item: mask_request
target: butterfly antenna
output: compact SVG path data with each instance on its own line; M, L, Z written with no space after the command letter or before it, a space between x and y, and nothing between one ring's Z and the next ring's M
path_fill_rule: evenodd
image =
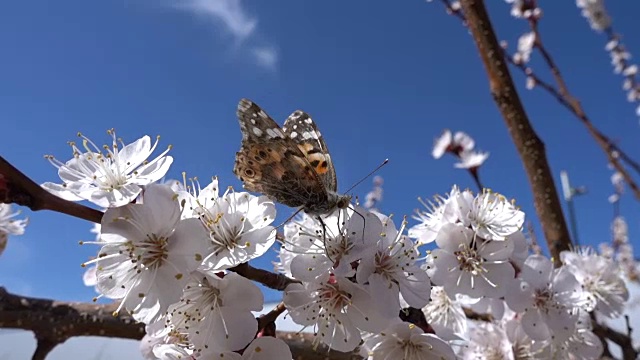
M348 190L344 192L347 193L354 189L354 188L360 184L365 180L375 173L381 168L389 162L389 159L387 158L378 166L372 171L348 189Z

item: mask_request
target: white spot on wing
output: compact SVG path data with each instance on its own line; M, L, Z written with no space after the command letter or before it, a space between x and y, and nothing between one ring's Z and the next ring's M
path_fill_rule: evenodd
M284 138L284 136L283 132L279 129L268 129L266 130L268 138Z
M305 123L309 124L313 124L311 123L313 122L311 118L308 118L304 120L305 122Z
M253 128L253 133L257 136L259 137L262 136L263 132L262 130L256 127Z
M313 139L317 140L318 138L317 134L314 132L304 132L302 135L303 139L307 140L309 139Z
M275 134L273 130L271 129L267 129L266 132L267 132L267 136L270 138L273 138Z
M294 131L290 133L290 137L292 138L296 138L298 134L298 133Z
M256 123L255 119L251 118L253 119L250 120L251 124L255 125Z

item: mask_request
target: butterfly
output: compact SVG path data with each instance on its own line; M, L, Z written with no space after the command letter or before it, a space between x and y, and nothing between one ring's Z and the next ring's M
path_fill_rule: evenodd
M316 216L329 214L337 209L345 209L350 205L351 195L342 195L337 192L337 179L335 169L328 151L327 146L316 125L308 114L300 110L294 111L286 120L282 128L265 112L255 103L247 99L241 99L237 108L237 114L243 138L241 148L236 154L234 169L234 173L243 183L246 190L263 193L272 200Z

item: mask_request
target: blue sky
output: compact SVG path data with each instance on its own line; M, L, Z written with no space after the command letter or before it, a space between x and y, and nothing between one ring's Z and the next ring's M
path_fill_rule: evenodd
M9 2L4 5L0 23L0 42L4 48L0 70L0 116L3 126L0 154L38 182L57 181L56 171L42 156L51 153L64 162L72 156L67 143L79 130L100 144L109 142L105 131L112 127L128 143L146 134L162 136L160 146L173 145L174 163L168 177L178 178L182 172L205 179L218 174L222 186L242 187L232 172L235 151L239 149L241 136L234 112L239 98L252 98L280 123L298 107L310 113L322 131L334 158L341 190L345 190L388 157L391 162L378 173L385 179L382 210L400 217L420 206L416 198L448 192L453 184L474 188L470 176L453 168L453 158L434 160L429 156L433 140L445 128L466 131L476 139L477 147L492 154L480 173L485 186L516 199L541 234L533 208L529 185L518 155L490 95L483 67L470 36L457 19L446 15L440 3L427 4L422 1L353 1L337 3L285 1L280 2L195 0L148 0L91 2L72 0L61 2ZM636 159L640 159L636 138L640 129L633 105L626 102L620 78L612 73L603 35L593 33L572 1L543 3L542 34L573 91L597 126L615 139ZM28 213L31 222L24 236L11 238L8 248L0 260L0 285L21 294L65 300L90 301L94 289L83 287L81 263L99 250L93 246L78 246L78 240L92 240L91 223L50 212ZM589 194L576 199L579 232L583 243L594 244L609 240L612 209L606 198L612 192L605 156L577 120L541 90L524 91L524 78L514 73L532 122L545 144L559 186L559 171L566 168L574 184L588 186ZM632 2L608 2L607 7L632 54L639 54L636 17L640 4ZM527 30L527 23L513 19L504 1L488 0L488 5L500 38L515 46L518 36ZM631 195L624 196L621 209L629 222L631 240L638 236L637 205ZM362 197L370 189L367 181L354 192ZM282 206L278 218L285 219L293 210ZM256 265L271 268L271 257L259 260ZM532 65L543 69L537 56Z

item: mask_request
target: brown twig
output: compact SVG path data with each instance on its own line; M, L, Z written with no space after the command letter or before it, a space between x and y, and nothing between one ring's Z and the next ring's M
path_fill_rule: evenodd
M570 235L564 217L561 205L546 156L544 145L531 125L514 84L501 48L482 0L461 0L461 6L469 28L477 46L489 78L490 91L506 123L509 132L519 153L527 174L534 197L534 205L544 233L550 253L559 266L559 252L570 249Z
M247 263L243 263L241 264L229 269L230 270L246 278L260 283L274 290L283 291L289 284L299 282L284 275L253 267Z
M52 194L45 190L0 156L0 203L15 203L19 205L26 206L33 211L46 210L50 210L62 213L97 223L100 223L103 212L88 207L72 201L65 200Z
M625 315L625 318L627 326L627 334L614 330L605 325L594 322L593 325L593 331L597 336L611 340L614 343L620 346L624 360L636 360L640 354L634 347L631 335L631 329L628 316Z
M607 359L612 359L614 358L610 351L608 342L606 340L606 336L605 338L604 334L594 332L595 335L599 338L601 343L603 347L602 358ZM597 324L597 317L595 312L590 312L589 314L591 321L592 324Z
M286 311L286 307L284 302L280 302L271 310L267 313L262 315L258 318L258 327L259 331L265 328L268 324L273 323L277 320L278 317Z
M544 45L538 27L538 20L533 17L529 19L530 27L535 36L534 47L539 51L548 67L551 71L553 77L558 87L558 96L564 100L562 103L569 108L572 113L581 121L598 144L606 154L609 161L619 173L620 172L638 200L640 200L640 188L619 161L613 152L624 153L611 145L612 141L601 132L595 128L587 116L579 100L571 94L558 67L550 53ZM630 159L626 154L624 159Z
M626 182L632 190L636 198L640 199L640 188L635 182L631 176L620 162L619 159L623 160L633 168L640 174L640 166L627 154L614 144L613 141L596 128L582 109L580 103L576 100L573 102L552 85L538 77L530 68L521 63L514 61L513 57L505 52L505 56L510 64L523 72L528 77L532 78L537 86L541 87L551 95L562 105L577 117L587 129L590 134L605 153L609 161L616 170L621 173ZM560 76L559 69L555 71Z
M479 171L479 167L476 167L468 169L468 171L472 177L475 183L478 188L478 192L481 193L483 192L484 188L484 187L481 181L480 182Z
M58 344L58 343L52 341L46 338L43 338L37 334L36 335L37 345L34 353L31 360L45 360L47 356Z

